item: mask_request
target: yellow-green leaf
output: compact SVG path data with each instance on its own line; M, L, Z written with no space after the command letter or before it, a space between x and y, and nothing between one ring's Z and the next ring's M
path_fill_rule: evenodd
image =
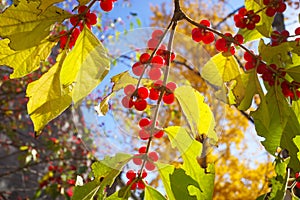
M204 101L204 96L190 86L184 86L178 87L175 91L175 95L177 99L186 118L194 138L202 134L204 134L211 139L210 143L214 143L217 141L217 137L216 133L214 129L216 124L212 113L209 107Z
M8 45L10 40L6 39L2 39L4 40L0 40L0 65L5 65L10 67L14 69L13 73L10 76L10 78L18 78L26 75L39 68L40 64L40 62L46 59L51 51L52 46L53 47L54 43L48 42L44 42L38 45L31 48L25 50L15 51L11 49Z
M79 36L73 49L67 56L63 64L61 73L60 77L62 85L65 87L75 84L72 90L72 96L73 100L76 104L88 95L103 79L107 74L110 68L110 63L108 58L104 47L102 44L89 29L85 27Z
M49 7L45 12L41 13L41 10L38 10L39 2L35 2L31 1L21 0L17 6L11 6L2 13L0 15L0 36L3 38L10 38L10 47L15 50L23 50L38 45L45 38L49 35L51 26L56 22L60 22L67 18L71 17L71 14L57 7L53 6Z
M166 198L158 191L154 188L149 185L146 185L145 192L145 200L166 200Z
M43 74L41 78L29 84L27 88L26 94L29 98L27 106L28 113L33 121L35 133L39 134L45 125L64 111L71 103L71 96L69 92L62 89L59 78L60 68L60 63L58 62L52 67L51 67L49 71Z
M89 0L77 0L80 5L84 5L88 3L89 2L91 1Z
M176 200L173 194L171 187L170 179L170 175L174 172L175 167L172 165L161 163L156 163L157 168L160 175L160 177L164 186L164 188L166 192L167 196L169 200Z
M43 12L48 9L51 5L65 1L63 0L40 0L40 3L38 8L42 11L40 12Z
M240 75L240 71L239 66L236 60L233 56L226 57L221 54L223 53L219 53L211 58L204 66L201 73L202 77L206 80L212 84L217 86L222 87L223 83L226 82L233 80Z

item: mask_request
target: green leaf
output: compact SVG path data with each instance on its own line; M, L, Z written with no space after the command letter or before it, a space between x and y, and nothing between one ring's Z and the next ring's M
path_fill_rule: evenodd
M148 185L146 185L145 192L145 200L166 200L166 198L158 191L152 187Z
M169 200L176 200L173 194L171 187L170 176L174 171L175 167L172 165L161 163L156 163L156 166L159 172L160 177L164 186L164 188L166 192L167 196Z
M176 126L171 126L164 129L168 136L171 143L172 147L178 149L182 157L183 161L183 165L182 169L184 169L187 175L192 176L190 177L197 181L200 187L201 191L196 188L190 188L189 191L191 195L196 195L198 199L212 199L214 184L214 167L210 163L206 169L200 167L197 159L207 155L203 155L204 152L202 148L202 144L189 136L188 132L184 128Z
M39 135L44 126L50 121L59 115L67 108L68 108L71 103L71 94L66 90L62 90L59 78L60 68L60 62L58 62L52 67L51 67L49 71L43 74L41 78L29 84L26 91L26 95L30 98L29 99L27 106L28 113L33 121L34 127L35 132Z
M175 169L173 173L170 176L171 187L174 195L175 197L175 199L188 199L195 200L200 199L195 196L191 196L189 192L188 187L193 186L201 190L201 188L199 188L199 184L193 178L186 174L184 170L182 169Z
M286 70L286 71L295 81L300 82L300 64L299 66L293 67Z
M40 5L39 3L38 9L39 9L43 12L47 10L48 8L54 4L59 3L65 1L63 0L40 0Z
M234 99L228 101L234 101L234 102L238 107L238 109L242 110L246 110L250 107L252 103L253 97L257 92L257 88L255 82L256 74L255 70L253 70L248 73L244 74L243 74L236 79L237 80L235 85L232 91L234 98ZM230 95L229 98L231 97Z
M298 150L297 156L300 161L300 136L296 136L293 140L293 141L297 147L299 151Z
M289 163L289 167L300 170L300 164L297 158L297 148L293 142L291 142L295 136L300 134L299 132L300 126L296 116L292 109L289 106L286 100L281 91L277 91L273 86L268 92L265 98L261 103L259 108L252 115L254 119L255 125L256 130L259 136L266 138L262 143L268 152L275 155L277 148L281 146L281 149L287 149L291 158Z
M0 65L5 65L10 67L14 69L13 73L10 76L10 78L18 78L26 75L39 68L40 66L40 62L45 60L48 56L49 55L54 44L55 43L47 42L43 42L40 44L31 48L24 50L15 51L11 49L10 48L8 44L9 44L9 40L7 39L2 39L4 40L0 40Z
M75 104L79 103L82 99L86 97L103 79L107 74L110 68L110 64L106 52L106 50L102 44L86 26L84 28L79 36L73 49L68 55L65 60L63 64L61 73L60 78L62 83L64 87L68 87L70 85L74 85L72 92L72 97Z
M77 1L80 5L84 5L88 3L89 2L91 1L89 0L77 0Z
M73 197L72 195L72 200L92 200L96 199L94 197L99 193L100 187L101 182L99 180L96 180L92 181L83 185L84 186L76 186L74 192Z
M242 29L239 29L238 34L241 34L244 38L244 43L255 40L262 38L263 36L259 31L255 29L253 30L249 30L246 28Z
M193 134L194 138L203 134L212 139L211 143L213 144L217 142L217 136L215 130L214 130L216 125L213 114L212 114L211 110L208 105L204 101L204 96L190 86L184 86L178 87L175 91L175 95L179 103L188 123Z
M226 57L221 54L223 53L219 53L211 58L204 66L201 73L202 77L206 80L212 84L216 86L222 87L224 83L233 80L241 74L239 66L236 60L233 56Z
M263 60L269 64L275 63L276 64L282 63L282 66L278 66L278 67L282 67L288 65L293 64L293 61L291 56L289 53L294 47L294 43L288 42L281 43L280 45L276 46L274 46L266 45L263 40L260 40L258 49L259 51L259 53Z
M272 32L272 24L274 17L268 17L264 11L256 13L260 16L260 20L258 24L257 22L255 29L261 34L266 37L269 37L271 32ZM259 0L255 1L251 0L245 0L245 8L248 10L254 10L254 12L256 12L264 8L263 2Z
M48 36L50 32L52 25L57 22L61 22L65 19L70 17L72 15L70 13L66 12L59 8L54 6L49 7L45 12L41 13L41 10L38 10L39 2L35 2L31 1L21 0L17 6L11 6L2 13L0 15L0 34L1 38L9 38L10 42L9 46L15 50L22 50L33 47L40 44L40 42Z

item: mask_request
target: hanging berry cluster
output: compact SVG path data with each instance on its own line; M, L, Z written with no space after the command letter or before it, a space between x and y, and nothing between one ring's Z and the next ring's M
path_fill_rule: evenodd
M169 61L173 61L175 57L175 53L170 53L166 49L165 45L160 45L162 38L164 35L163 31L159 30L154 30L148 43L148 51L140 55L139 61L133 64L131 72L141 80L143 76L153 81L152 85L147 87L145 86L136 86L131 84L124 86L124 92L125 96L122 98L121 102L124 107L129 109L134 108L138 111L144 111L147 107L149 103L154 103L158 106L162 100L166 104L171 104L175 101L174 92L177 86L174 82L169 82L166 84L161 80L165 66ZM142 168L137 172L131 169L132 170L127 171L126 176L129 179L127 185L131 187L132 190L139 189L144 189L146 181L142 180L148 175L146 171L152 171L156 168L154 163L158 161L159 157L158 153L154 151L150 151L150 141L155 138L157 139L163 137L164 131L160 128L157 119L152 120L149 118L145 117L139 120L139 127L140 129L138 135L141 140L148 141L147 146L140 147L137 154L135 154L132 160L134 164Z
M78 14L74 15L70 18L70 22L73 27L68 31L63 30L59 33L60 37L60 48L63 50L68 42L68 49L72 49L75 44L78 37L84 26L87 26L91 30L91 26L95 25L97 22L97 16L95 13L91 13L89 7L84 5L78 7ZM113 8L114 2L118 1L116 0L100 0L100 6L102 10L108 12L112 10Z

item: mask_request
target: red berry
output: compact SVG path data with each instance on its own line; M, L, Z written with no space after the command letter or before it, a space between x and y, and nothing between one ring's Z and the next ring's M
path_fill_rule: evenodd
M152 162L146 161L145 166L146 169L150 171L153 171L155 168L155 166Z
M162 130L160 130L154 134L155 139L156 138L160 138L164 135L164 131Z
M158 40L160 40L163 35L164 32L161 30L154 30L152 33L152 38Z
M249 52L245 52L244 55L244 59L249 62L253 62L254 58L253 57ZM251 52L253 53L252 50Z
M136 172L135 174L134 170L129 170L128 172L127 170L126 177L131 180L136 178Z
M145 183L141 180L140 179L137 183L137 188L142 190L145 189Z
M124 107L127 108L132 108L132 107L134 104L131 97L127 96L123 97L121 102Z
M300 27L299 27L295 29L295 33L296 35L300 35Z
M133 184L132 182L131 189L131 190L135 190L137 186L137 184L135 181ZM132 180L130 180L125 184L128 186L131 184Z
M245 66L245 70L249 70L254 68L255 66L256 65L252 62L246 62Z
M134 164L139 165L141 165L143 161L142 160L142 159L138 157L134 157L132 160ZM140 154L136 154L135 156L140 156Z
M241 8L238 12L238 14L243 16L247 14L247 9L243 7L244 8Z
M102 10L108 12L112 10L114 5L112 1L110 0L103 0L100 2L100 6Z
M148 53L144 53L140 56L139 61L140 59L140 63L144 64L149 62L150 56L150 54Z
M146 130L142 129L139 131L139 135L140 139L144 140L148 140L150 137L150 135Z
M144 99L139 99L135 101L134 104L136 110L141 111L145 110L147 106L147 101Z
M153 67L149 70L148 75L151 80L157 80L161 78L162 74L162 70L159 68Z
M295 186L296 187L299 189L300 189L300 182L297 182Z
M79 20L77 16L72 16L70 19L70 23L74 26L77 24Z
M242 44L244 40L243 36L239 34L237 34L234 36L234 40L238 42L240 44Z
M130 96L135 92L136 87L134 85L130 84L128 86L127 84L124 88L124 91L125 95Z
M172 104L174 102L175 98L174 94L172 93L165 93L163 96L163 102L167 104Z
M141 175L142 179L143 178L147 177L147 173L144 169ZM141 171L137 172L140 173L140 172Z
M153 88L151 88L150 91L149 98L152 100L158 100L159 96L159 91Z
M52 165L48 166L48 170L51 171L55 170L54 169L54 167L55 166Z
M143 72L144 68L144 67L140 62L136 62L132 67L132 71L134 75L139 76L141 76Z
M86 16L86 23L91 25L95 25L97 22L97 15L94 13L87 13Z
M300 172L296 172L295 175L296 180L299 176L300 178Z
M165 61L162 56L157 55L153 57L151 61L153 67L162 67L165 63Z
M281 13L285 11L286 9L286 4L284 3L280 3L276 10L276 11Z
M159 42L159 41L153 38L152 37L149 41L148 39L148 44L147 42L148 48L151 50L153 50L158 46Z
M151 120L148 118L142 118L139 122L139 126L142 128L150 125L151 124Z
M137 94L138 92L138 96L140 99L144 99L148 98L149 94L149 90L145 87L140 87L139 89L138 87Z
M194 28L192 31L192 39L196 42L198 42L202 41L203 36L201 30L198 28Z
M266 11L266 15L270 17L273 17L275 15L276 11L273 7L267 7Z
M146 151L147 147L145 146L141 146L143 147L140 147L138 151L140 151L138 152L142 154L146 153Z
M206 32L203 37L202 41L204 42L202 43L209 44L213 42L215 38L213 33L211 32Z
M149 158L154 162L156 162L159 158L158 153L154 151L153 152L149 152L148 155Z
M217 40L215 44L215 46L218 51L226 51L227 47L227 43L225 39L223 38L221 38Z
M88 7L84 5L80 6L79 5L78 12L79 14L83 13ZM87 12L89 12L88 10Z
M166 84L166 88L173 92L174 92L177 87L177 84L173 82L170 82Z
M257 23L260 21L260 16L258 15L254 15L252 19L252 22Z
M208 20L204 19L200 21L200 25L201 24L207 27L210 27L210 22Z
M255 23L253 22L251 22L246 25L246 26L248 30L252 30L255 29Z

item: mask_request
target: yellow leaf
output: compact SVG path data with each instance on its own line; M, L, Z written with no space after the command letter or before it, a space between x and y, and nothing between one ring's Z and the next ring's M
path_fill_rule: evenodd
M238 64L236 60L233 56L226 57L219 53L211 58L205 65L202 70L201 74L203 78L212 84L218 86L222 87L223 83L226 82L233 80L241 74L240 71Z
M8 45L10 40L6 39L2 39L4 40L0 40L0 65L5 65L10 67L14 69L13 73L10 76L10 78L18 78L26 75L39 68L40 64L40 62L46 59L51 51L52 46L53 47L54 43L48 42L43 42L40 44L31 48L25 50L15 51L11 49Z
M204 101L204 96L203 96L197 91L191 87L189 86L181 86L183 87L178 87L175 91L175 95L187 120L187 122L193 134L194 138L202 134L204 134L208 136L208 137L212 139L211 143L215 143L217 140L217 136L215 130L214 130L216 125L215 120L210 108L209 107Z
M27 106L28 113L33 121L35 133L37 137L41 132L41 131L47 123L62 113L71 104L72 100L70 92L62 89L59 78L60 68L60 62L57 62L49 71L44 74L40 79L29 84L26 92L29 99Z
M57 7L53 6L49 7L45 12L41 13L41 10L38 10L39 2L35 2L31 1L21 0L17 6L11 6L2 13L0 15L0 36L3 38L10 38L10 47L15 50L23 50L38 45L45 38L49 35L51 26L56 22L60 22L67 18L71 17L71 14Z
M66 87L74 83L74 87L72 91L72 97L75 104L76 104L89 94L103 79L107 74L110 68L110 63L106 53L106 50L102 44L94 35L89 29L85 27L82 31L77 40L73 50L68 54L63 64L61 73L60 77L62 85Z

